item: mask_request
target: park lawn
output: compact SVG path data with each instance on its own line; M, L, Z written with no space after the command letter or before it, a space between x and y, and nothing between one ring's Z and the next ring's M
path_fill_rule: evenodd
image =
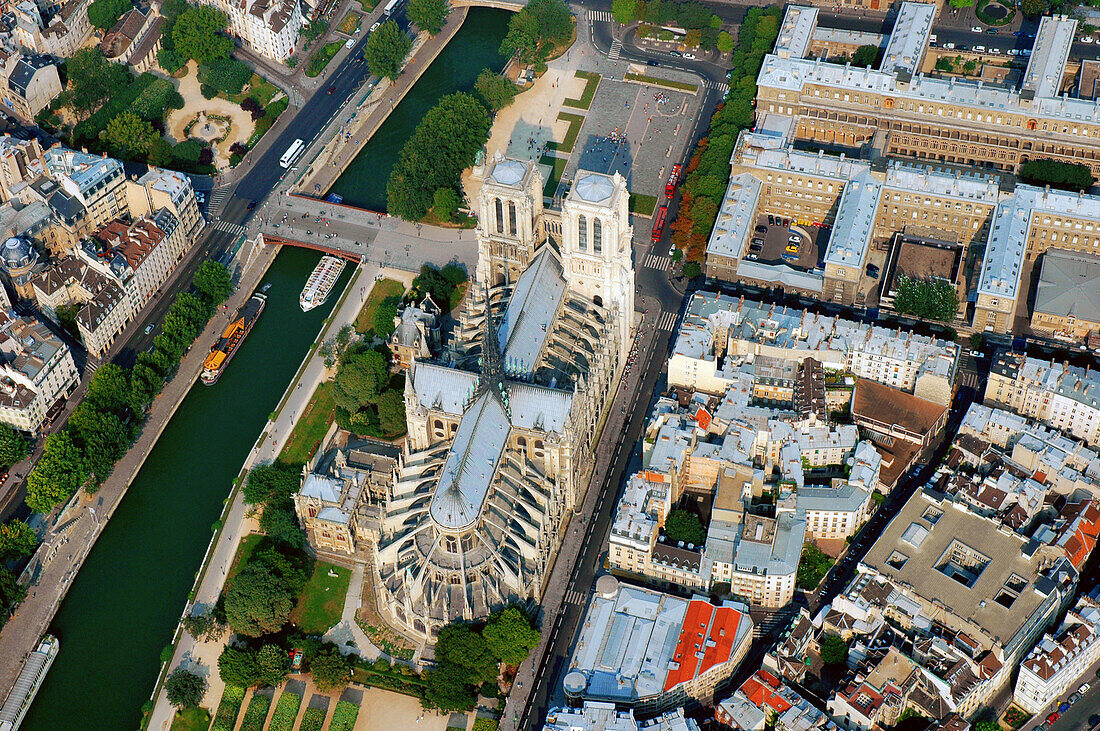
M600 80L600 75L596 73L577 70L574 75L579 78L585 79L586 83L580 98L576 99L568 98L564 99L563 106L587 110L590 108Z
M359 334L364 334L374 329L375 310L387 299L392 296L402 296L405 291L404 285L396 280L388 279L382 279L375 282L360 312L356 317L355 328Z
M656 206L657 198L653 196L641 194L637 194L631 193L629 199L629 208L631 212L644 216L651 216Z
M260 534L250 534L242 537L226 578L226 589L235 576L247 563L251 558L261 540L265 537Z
M263 77L258 74L253 73L249 82L245 89L239 94L231 94L233 95L222 94L223 97L239 105L247 98L251 97L262 107L266 107L280 90L277 87Z
M301 464L308 461L321 443L335 415L335 405L333 393L333 382L327 381L317 386L309 402L298 419L279 457L279 461L289 464Z
M340 620L350 580L351 570L322 561L316 561L312 575L306 585L290 618L292 623L307 634L323 634ZM335 573L335 577L329 575L330 569Z
M171 727L171 731L207 731L211 722L211 718L209 713L206 709L199 707L191 707L176 712Z
M566 112L559 112L557 119L568 122L569 125L562 143L550 142L548 146L551 150L559 151L568 154L572 153L583 123L585 119L584 116Z
M551 197L555 194L561 178L568 162L568 158L560 158L543 155L539 163L552 166L544 185L544 196Z
M339 50L345 43L338 40L326 44L310 57L305 73L311 78L320 75Z
M698 86L694 84L660 78L642 74L630 73L624 74L624 80L631 81L636 81L652 85L661 86L669 88L682 90L694 93L698 91Z

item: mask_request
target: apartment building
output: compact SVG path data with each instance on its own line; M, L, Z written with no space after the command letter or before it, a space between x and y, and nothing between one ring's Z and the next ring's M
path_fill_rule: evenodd
M685 705L689 701L708 703L713 699L717 685L731 676L751 645L753 623L744 605L728 601L716 606L700 596L689 600L619 582L611 576L603 576L591 600L563 682L566 695L576 701L597 701L634 709L637 713L654 714Z
M814 729L834 731L838 728L826 714L812 705L796 691L766 669L759 669L730 696L717 704L714 710L715 719L725 726L742 731L763 731L767 726L778 730L807 731Z
M622 710L617 709L614 703L594 702L586 701L577 708L565 707L550 708L542 731L699 731L699 725L692 719L685 717L683 709L674 709L663 713L655 718L642 721L636 720L632 709Z
M914 394L923 399L944 405L949 404L954 390L959 348L957 344L900 330L892 330L835 317L703 291L694 294L688 304L668 366L669 385L722 394L733 382L732 367L749 355L761 355L800 362L811 356L827 370L852 372L857 378L867 378Z
M1048 248L1041 259L1040 270L1031 317L1031 328L1036 332L1062 340L1078 342L1100 335L1100 257L1092 254L1075 252L1056 248Z
M292 55L299 35L306 22L299 0L244 0L240 3L227 0L203 0L203 4L207 4L225 13L229 20L228 33L239 38L259 54L281 63Z
M779 35L808 39L765 57L758 78L757 112L791 116L796 139L856 148L873 143L884 155L982 167L1013 172L1026 160L1049 159L1088 165L1096 175L1100 172L1100 113L1091 100L1063 97L1061 82L1078 21L1063 16L1043 17L1022 82L1018 88L965 79L924 75L922 67L935 14L935 5L902 2L879 69L852 67L805 57L817 17L803 8L789 7Z
M1013 694L1013 701L1027 712L1033 714L1041 714L1069 690L1077 685L1100 657L1100 609L1088 598L1082 597L1068 614L1058 630L1043 637L1021 664Z
M62 92L62 88L58 68L51 57L40 54L20 54L16 53L4 60L4 74L6 78L6 86L2 90L2 99L6 107L24 120L30 121Z
M167 209L176 217L186 239L193 241L197 239L205 225L205 221L200 211L194 189L188 176L171 170L150 167L145 174L140 177L126 181L126 200L132 217L147 216L160 209ZM183 252L177 252L181 257Z
M873 505L872 495L878 482L882 458L873 445L866 441L860 443L853 457L852 476L849 480L839 480L832 486L806 486L799 489L797 496L798 511L805 519L807 536L813 539L844 539L855 534L872 513Z
M44 54L59 58L68 58L75 54L91 36L93 29L88 19L88 9L92 0L74 0L52 5L53 10L47 14L34 0L22 0L9 6L9 10L0 16L0 30L8 33L14 44L40 54Z
M992 364L984 396L985 404L1007 408L1021 415L1041 422L1094 446L1100 445L1100 372L1063 363L1042 360L1030 357L1022 353L1000 352Z
M38 435L56 404L70 395L79 384L80 377L68 346L41 322L9 312L0 312L0 420L22 431Z

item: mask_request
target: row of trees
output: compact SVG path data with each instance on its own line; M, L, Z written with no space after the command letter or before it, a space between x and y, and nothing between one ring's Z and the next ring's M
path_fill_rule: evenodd
M217 306L227 297L231 288L228 272L223 265L208 261L200 266L194 280L194 291L179 294L165 317L152 351L140 354L132 371L110 363L101 366L89 382L86 395L63 428L47 438L42 455L28 476L26 503L33 511L46 513L67 500L83 486L93 493L129 448L140 429L147 407L176 368L184 352L201 332Z
M693 48L700 47L707 51L717 49L726 54L734 49L734 37L721 29L722 23L720 17L698 2L679 2L656 0L614 0L612 4L612 15L617 22L625 24L635 21L641 22L636 31L640 38L657 37L663 40L672 40L675 36L664 27L669 26L681 28L687 31L680 39L685 46Z
M441 630L435 650L437 664L434 670L426 674L424 706L446 712L468 710L476 703L478 690L485 684L495 685L502 663L509 666L518 666L538 644L540 635L527 614L519 607L511 606L493 614L482 627L459 623L449 625Z
M1025 162L1020 167L1018 177L1023 181L1030 184L1041 186L1049 185L1054 188L1077 191L1084 191L1092 185L1095 180L1088 165L1045 159Z
M304 535L299 525L293 508L292 495L298 490L300 479L300 465L276 462L269 465L261 465L250 471L244 489L244 501L262 510L259 523L261 529L276 544L296 551L304 548Z
M412 42L395 21L390 20L385 22L369 35L364 53L364 57L372 74L394 80L399 76L404 64L405 58L411 48Z
M442 30L450 11L446 0L409 0L406 12L407 18L419 28L433 36L437 34Z
M782 9L777 7L750 7L739 31L736 48L733 52L729 91L726 98L712 116L708 136L700 140L687 166L677 218L671 223L672 241L693 262L702 261L707 239L716 219L730 175L730 159L739 132L752 124L754 116L755 80L764 56L773 46L778 33Z
M398 375L391 378L389 371L389 352L383 344L375 348L365 343L359 343L346 350L340 358L333 384L333 395L336 406L336 421L342 427L362 436L392 437L404 433L406 427L403 394L403 377Z

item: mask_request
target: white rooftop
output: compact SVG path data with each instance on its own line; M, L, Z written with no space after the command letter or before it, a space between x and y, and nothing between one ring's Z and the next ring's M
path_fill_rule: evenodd
M774 52L779 56L785 58L802 58L806 56L812 36L817 24L818 8L792 5L786 11L776 42Z
M527 170L526 166L518 160L508 159L504 159L495 163L491 172L490 176L492 180L500 184L510 186L518 186L523 180L526 174Z
M511 374L528 373L534 370L553 325L554 320L567 288L561 263L549 247L544 247L520 276L500 324L498 333L501 350L504 355L506 371Z
M614 192L615 186L611 178L602 174L587 172L577 180L573 188L579 198L590 203L601 203L610 199Z
M1041 20L1031 55L1024 76L1021 88L1024 93L1040 98L1056 97L1059 92L1065 68L1076 32L1077 20L1066 16L1045 16Z
M890 72L902 72L913 75L919 71L928 43L937 6L931 3L905 1L901 3L900 11L891 32L881 65L882 70Z

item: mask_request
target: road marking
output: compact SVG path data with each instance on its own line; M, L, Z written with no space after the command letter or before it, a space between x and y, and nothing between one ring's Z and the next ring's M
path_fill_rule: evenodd
M613 17L610 11L594 11L590 10L587 15L588 19L592 21L605 22L613 22Z
M674 330L677 317L677 312L664 312L659 319L657 329L661 331L671 332Z
M229 191L228 186L211 192L209 200L209 205L208 210L212 213L218 208L228 195Z
M609 51L608 58L613 61L621 59L622 42L618 39L615 39L612 44Z
M659 270L666 270L670 268L672 263L671 257L654 254L651 253L646 255L645 259L643 261L643 266Z
M708 79L705 82L705 87L709 89L715 90L724 95L728 92L729 88L728 84L724 82L718 82Z
M243 225L226 221L220 220L214 225L214 229L237 235L239 235L244 233L246 229Z

